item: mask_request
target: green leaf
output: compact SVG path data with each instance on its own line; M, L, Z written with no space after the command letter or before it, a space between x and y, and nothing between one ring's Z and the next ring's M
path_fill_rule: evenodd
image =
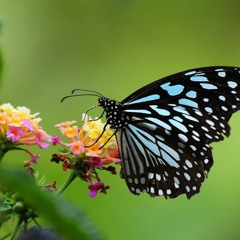
M11 206L10 205L6 203L6 199L4 198L0 198L0 212L3 212L11 209Z
M1 81L2 74L3 68L3 63L2 52L0 48L0 83ZM0 27L1 28L1 25ZM0 30L1 30L2 29L0 29Z
M0 183L14 190L23 196L25 202L34 209L35 209L39 212L41 217L43 217L48 220L51 225L56 228L61 235L65 239L77 240L82 239L103 239L103 238L90 221L82 211L78 207L78 209L73 206L68 202L62 199L61 197L48 192L41 189L33 182L30 176L22 172L15 170L0 169Z
M0 84L1 82L2 73L3 67L3 61L1 47L0 50ZM1 18L0 21L0 35L1 33L2 27Z

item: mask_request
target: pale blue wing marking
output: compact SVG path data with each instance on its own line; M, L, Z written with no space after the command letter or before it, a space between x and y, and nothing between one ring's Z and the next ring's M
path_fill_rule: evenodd
M184 86L179 84L177 85L170 86L170 82L168 82L159 86L164 90L167 91L170 96L174 96L178 95L182 93L184 89Z
M198 108L198 104L195 102L191 100L184 98L183 98L179 100L179 104L192 107L193 108Z
M154 95L150 95L146 97L144 97L136 100L130 101L132 102L127 103L127 105L140 103L152 101L160 99L160 95L156 94L152 94Z
M201 76L194 76L190 77L190 80L194 82L208 82L209 81L207 77Z
M212 84L206 83L201 83L200 84L202 87L203 88L208 90L212 90L217 89L217 86Z
M187 97L192 98L196 98L197 96L197 95L196 91L190 90L192 91L187 92L186 95Z

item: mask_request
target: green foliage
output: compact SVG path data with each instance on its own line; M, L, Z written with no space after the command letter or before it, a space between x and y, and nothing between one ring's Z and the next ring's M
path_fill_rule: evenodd
M2 75L3 65L2 52L0 48L0 85L1 83ZM0 27L1 28L1 24ZM1 30L2 29L0 29L0 30Z
M3 61L1 47L0 50L0 83L1 85L1 81L3 66ZM2 26L1 19L0 22L0 36L1 34Z
M59 196L54 195L50 192L44 191L37 186L29 175L26 174L17 170L12 170L0 169L0 181L2 185L17 192L22 196L24 196L24 202L32 208L41 214L61 235L66 239L76 240L81 239L103 239L99 233L95 228L90 221L81 210L74 207ZM7 206L2 200L1 205L1 211L5 211L9 210L9 206ZM16 208L22 210L24 205L22 202L18 202Z

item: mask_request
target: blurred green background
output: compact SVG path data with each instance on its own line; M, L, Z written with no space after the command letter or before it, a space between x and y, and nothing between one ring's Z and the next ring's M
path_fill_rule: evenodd
M40 112L43 127L51 134L58 134L55 124L62 121L75 119L80 121L82 113L97 103L97 99L93 97L70 99L61 104L60 99L75 88L83 88L95 90L110 98L121 100L135 90L159 78L184 70L196 67L216 65L240 66L240 1L236 0L185 1L101 0L34 0L9 1L0 0L1 36L1 45L4 61L3 78L0 87L0 101L28 107L34 112ZM188 200L183 196L173 200L166 200L162 198L151 198L144 194L139 197L132 195L128 190L124 181L117 176L102 174L102 180L111 187L107 195L99 194L95 200L88 198L87 183L76 181L63 195L74 204L83 208L108 240L119 240L123 239L180 240L185 239L233 240L240 239L240 191L239 187L240 177L239 171L240 167L240 114L236 113L231 120L232 133L229 139L213 145L215 163L199 194ZM57 178L59 186L69 174L61 171L61 166L49 163L50 154L57 149L52 147L49 152L40 151L41 157L38 168L41 174L45 174L49 182ZM4 164L21 164L26 155L22 154L9 153ZM96 111L93 116L100 113Z

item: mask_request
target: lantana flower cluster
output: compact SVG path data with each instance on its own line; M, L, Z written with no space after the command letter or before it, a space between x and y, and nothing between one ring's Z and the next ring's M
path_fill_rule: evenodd
M29 154L31 158L30 157L30 162L37 163L37 159L38 159L40 155L32 153L30 150L19 147L22 145L38 145L40 148L47 149L49 146L48 142L51 142L51 136L47 134L39 124L42 119L38 117L39 113L32 114L28 108L24 107L20 107L14 108L9 102L4 104L0 105L0 149L2 153L4 153L10 150L18 149L23 150Z
M118 157L118 150L115 137L113 131L107 126L104 125L100 119L92 119L85 114L83 117L83 126L78 127L75 120L63 122L56 125L60 130L62 134L66 137L67 141L62 141L59 136L52 137L54 145L58 144L62 145L64 149L61 154L53 154L52 161L57 163L62 162L62 166L64 171L68 169L73 169L75 176L87 181L90 183L88 187L90 191L89 196L95 198L98 191L105 193L108 188L101 180L96 169L100 169L109 171L113 174L115 174L115 168L111 166L106 167L106 165L113 163L120 163L120 159Z
M24 166L29 174L36 175L31 163L36 163L40 155L32 152L26 146L36 145L40 148L48 150L50 142L53 145L60 145L63 147L60 152L52 155L51 162L62 163L63 171L72 170L72 174L66 182L68 185L77 177L89 182L90 197L96 197L98 191L105 193L108 188L101 180L97 171L99 169L108 171L116 175L115 167L108 165L114 163L120 163L120 159L118 157L118 150L115 137L114 132L99 119L92 119L84 114L82 126L78 127L76 121L68 121L57 124L56 125L64 136L62 140L58 135L50 136L39 124L41 120L38 116L39 113L32 114L28 108L24 107L19 107L15 108L9 103L0 105L0 162L6 152L10 150L22 150L30 155L30 160L24 160ZM54 187L50 183L52 189L57 189L56 183L54 180ZM66 185L60 189L65 189Z

